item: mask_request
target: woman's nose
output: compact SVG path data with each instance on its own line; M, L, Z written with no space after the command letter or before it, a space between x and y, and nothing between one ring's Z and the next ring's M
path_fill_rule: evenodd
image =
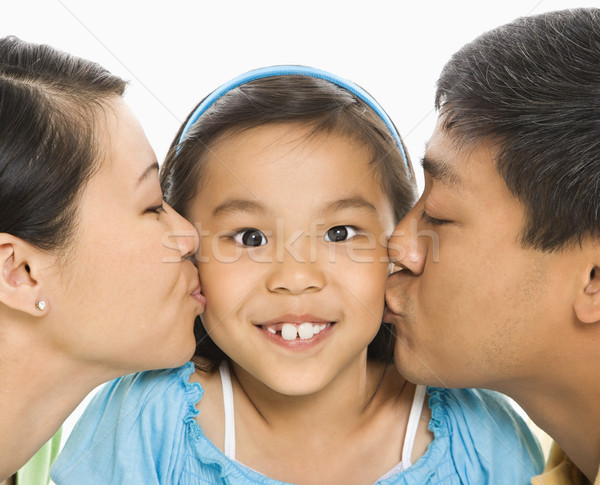
M171 207L168 204L164 203L165 210L168 215L172 233L169 238L175 243L176 247L181 253L182 258L190 257L196 254L199 244L199 238L198 233L192 224L183 217Z

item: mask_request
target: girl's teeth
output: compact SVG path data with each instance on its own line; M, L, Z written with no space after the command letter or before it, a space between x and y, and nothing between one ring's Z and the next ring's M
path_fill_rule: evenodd
M281 328L281 334L282 338L289 341L294 340L298 337L303 340L310 339L315 335L316 335L329 326L327 323L315 324L308 322L306 322L299 325L288 323L283 324ZM266 329L271 333L275 334L278 332L270 326Z
M297 330L295 325L289 323L285 323L282 327L281 332L282 338L286 340L295 340L297 336Z
M314 329L313 324L306 322L307 323L302 323L298 328L298 332L300 339L304 339L303 340L312 338L314 334Z

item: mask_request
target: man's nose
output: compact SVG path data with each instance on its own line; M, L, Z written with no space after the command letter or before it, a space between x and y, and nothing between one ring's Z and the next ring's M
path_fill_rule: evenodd
M424 268L429 249L430 243L431 231L423 230L420 226L422 225L420 216L422 209L418 203L403 219L396 227L393 232L388 243L388 254L391 261L394 265L407 270L416 275L420 275Z

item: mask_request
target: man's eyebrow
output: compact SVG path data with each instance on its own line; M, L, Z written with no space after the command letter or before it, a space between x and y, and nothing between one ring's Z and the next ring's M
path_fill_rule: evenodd
M236 212L243 212L247 213L252 212L266 213L267 211L266 207L261 202L245 199L229 199L220 204L212 210L212 216L214 217Z
M154 163L147 167L137 180L136 185L136 187L142 183L143 181L149 177L151 173L155 170L158 172L159 168L159 166L157 162Z
M331 212L348 209L365 209L372 212L377 213L376 207L371 203L365 199L361 197L352 197L336 200L325 205L324 210Z
M462 186L462 181L458 174L454 170L450 163L428 156L424 156L421 161L422 168L426 172L435 180L449 186L453 190L458 191Z

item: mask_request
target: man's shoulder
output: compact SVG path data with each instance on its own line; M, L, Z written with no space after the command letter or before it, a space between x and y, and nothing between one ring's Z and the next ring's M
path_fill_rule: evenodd
M550 483L557 485L586 485L589 483L584 475L575 465L561 448L554 442L550 451L546 465L543 473L535 477L531 481L532 485L546 485ZM594 482L594 485L600 485L600 470Z

